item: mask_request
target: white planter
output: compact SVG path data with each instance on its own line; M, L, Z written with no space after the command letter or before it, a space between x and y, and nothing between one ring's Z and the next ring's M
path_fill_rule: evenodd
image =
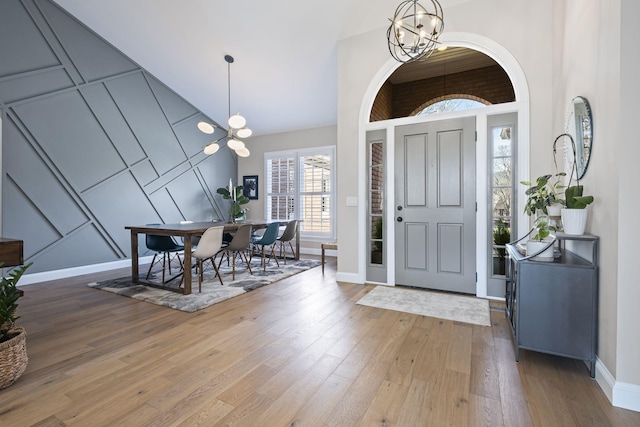
M587 220L587 209L571 209L563 208L561 214L564 233L571 235L583 235L585 231Z
M560 219L562 207L563 205L559 203L556 203L552 205L547 207L548 217L551 219L555 220Z
M526 246L526 250L527 256L532 255L538 252L544 248L550 242L533 240L528 240ZM530 259L534 260L539 261L553 262L554 258L554 246L552 245L539 255Z

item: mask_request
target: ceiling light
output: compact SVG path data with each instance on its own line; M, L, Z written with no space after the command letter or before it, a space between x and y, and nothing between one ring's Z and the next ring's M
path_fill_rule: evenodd
M245 144L241 141L237 139L233 138L228 140L227 145L230 148L237 152L239 150L243 148L245 148Z
M438 39L444 29L443 12L438 0L422 0L431 5L431 10L423 6L416 0L404 0L397 8L387 31L388 47L393 58L402 63L407 63L427 59L433 52L438 43Z
M244 157L249 156L249 152L244 143L237 138L248 138L253 133L250 129L245 127L246 123L246 119L238 113L231 117L231 102L230 68L230 64L234 62L234 58L229 55L225 55L224 59L228 64L228 96L229 116L228 123L229 127L226 135L210 143L204 147L204 153L208 155L213 154L219 150L219 146L217 143L228 138L227 146L235 151L239 156ZM201 120L197 125L198 129L204 133L209 134L213 134L217 126Z
M219 145L215 142L213 142L205 146L204 151L205 154L209 155L213 154L219 150Z
M236 150L237 155L241 157L248 157L250 154L249 150L246 147L238 150Z

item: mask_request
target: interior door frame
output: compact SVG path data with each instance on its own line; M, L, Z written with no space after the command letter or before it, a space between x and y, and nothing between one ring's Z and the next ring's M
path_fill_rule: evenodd
M387 141L393 141L394 126L417 123L424 120L437 120L458 117L462 115L475 114L478 139L476 150L476 174L479 182L487 182L487 153L486 149L487 115L516 112L518 116L518 137L517 182L529 179L530 125L530 96L525 73L518 61L505 47L491 39L477 34L460 32L444 32L440 39L444 46L466 47L484 53L496 61L507 74L513 85L516 102L494 105L458 113L443 113L434 118L415 116L376 122L369 122L372 105L379 91L388 78L401 64L390 57L383 63L370 82L364 93L360 107L358 122L358 199L364 202L358 204L358 267L355 275L338 272L336 276L342 280L356 280L360 283L366 283L366 205L366 132L372 130L387 129ZM485 260L488 255L486 241L488 237L486 229L487 213L481 207L486 199L486 186L478 185L476 191L476 199L479 203L476 232L476 259L478 278L476 285L476 296L504 300L503 297L487 297L487 269ZM385 285L394 286L395 272L395 257L393 251L388 251L385 263L389 266ZM387 204L394 199L393 188L393 171L387 168L386 185L387 212L394 207ZM525 199L524 186L519 186L516 196L515 212L521 212L521 201ZM517 235L523 235L528 231L526 218L522 215L522 219L518 223ZM385 153L388 166L394 164L394 158L387 145ZM387 228L384 237L388 243L394 241L394 231Z

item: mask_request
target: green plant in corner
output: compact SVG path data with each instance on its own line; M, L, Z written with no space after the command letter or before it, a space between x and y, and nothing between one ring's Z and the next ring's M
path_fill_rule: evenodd
M16 310L18 306L18 301L20 294L17 288L17 283L23 274L33 263L29 263L15 268L9 273L8 277L3 277L0 286L0 342L3 342L12 337L11 332L14 326L14 322L20 317L16 315Z
M498 220L495 225L493 231L493 239L495 245L503 246L510 242L510 229L504 221ZM506 254L506 249L503 247L495 248L497 254L500 259L505 258Z

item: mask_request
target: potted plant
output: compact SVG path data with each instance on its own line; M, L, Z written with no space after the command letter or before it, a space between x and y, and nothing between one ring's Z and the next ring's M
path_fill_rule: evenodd
M31 264L20 266L12 270L7 277L3 277L0 286L0 389L6 388L15 382L22 374L26 369L28 361L26 350L26 333L23 327L15 327L14 323L19 317L16 313L20 293L17 288L17 283L24 272Z
M566 208L563 208L561 213L564 232L571 235L583 235L585 230L587 219L587 211L586 207L594 201L594 196L583 196L584 187L578 183L577 185L567 187L565 191Z
M535 254L545 249L545 250L533 259L544 261L553 261L554 257L553 248L548 239L552 231L557 231L557 229L550 221L548 213L550 206L562 202L562 200L559 196L558 190L564 187L557 177L565 175L563 172L556 175L556 180L550 182L552 175L544 175L537 178L535 185L528 181L521 181L521 184L529 186L525 193L528 197L523 211L529 216L535 216L531 233L535 230L535 234L526 242L527 251L527 255Z
M249 198L243 195L243 186L237 186L234 188L231 184L229 188L223 187L217 189L217 193L222 195L225 200L231 200L230 212L229 219L230 222L235 222L239 220L244 219L245 215L245 210L241 207L249 202Z

